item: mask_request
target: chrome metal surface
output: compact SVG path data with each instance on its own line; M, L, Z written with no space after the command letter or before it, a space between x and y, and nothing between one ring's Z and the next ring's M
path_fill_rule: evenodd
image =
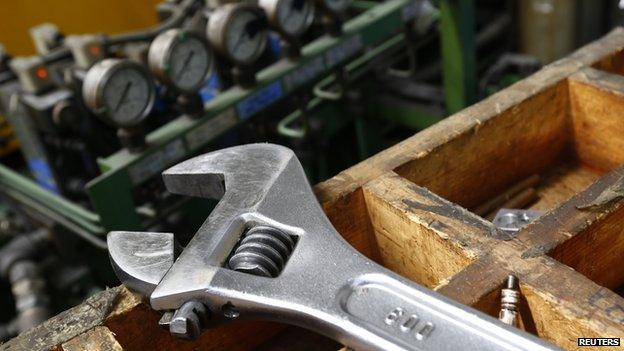
M213 55L205 38L194 32L175 28L162 33L154 39L150 46L148 54L148 63L151 71L162 81L171 86L179 92L188 93L195 93L200 89L208 78L213 68Z
M117 232L110 232L107 238L110 259L117 275L129 288L146 296L150 295L165 274L175 262L176 244L173 233Z
M141 64L129 60L115 59L105 59L92 66L88 71L83 81L82 92L85 103L90 109L115 127L132 127L137 125L145 119L151 111L155 100L155 88L153 80L149 72Z
M309 28L314 21L315 9L315 5L313 0L259 0L258 4L265 12L270 24L284 36L295 39L303 35Z
M495 217L492 222L496 227L504 231L514 233L520 230L521 228L530 223L542 215L544 213L541 211L530 210L520 209L502 209L497 212Z
M189 301L201 301L212 311L210 326L236 319L266 319L297 325L326 335L354 349L375 350L555 350L548 343L414 283L373 262L352 248L335 230L318 203L307 180L301 165L292 151L284 147L268 144L252 144L229 148L197 157L172 167L163 174L167 189L171 192L185 195L221 199L206 221L151 294L150 301L153 309L167 311L179 309ZM246 231L259 226L269 226L296 238L296 245L280 273L275 277L266 277L232 270L226 264ZM110 234L120 239L121 234Z
M203 326L205 326L208 315L208 311L206 307L203 303L196 301L187 302L173 314L169 322L168 320L169 330L172 335L185 339L196 339L200 334Z
M229 3L221 6L211 13L208 21L206 35L212 47L223 56L236 65L250 65L256 61L262 54L267 44L267 32L266 16L258 6L251 3L240 2L238 3Z

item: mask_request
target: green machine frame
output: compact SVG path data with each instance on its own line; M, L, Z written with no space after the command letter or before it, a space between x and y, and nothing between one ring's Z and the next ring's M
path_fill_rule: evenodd
M90 211L77 204L44 189L29 178L4 166L0 166L0 191L15 200L41 213L70 230L82 235L88 239L90 235L102 236L110 230L138 230L145 229L133 199L132 190L158 175L166 168L197 153L212 141L237 125L253 117L268 107L288 96L296 93L301 88L325 78L324 82L339 67L343 66L348 70L356 70L359 63L370 59L387 47L399 44L403 39L406 22L415 16L419 3L412 0L392 0L381 3L358 1L359 7L368 9L344 24L344 35L335 38L327 36L321 37L305 46L298 61L281 60L257 73L258 85L251 90L235 87L221 93L205 105L205 115L198 120L181 116L147 135L148 148L145 152L134 154L123 150L98 161L102 174L87 184L87 190L94 210ZM443 50L460 51L460 55L452 64L461 66L463 61L471 61L458 45L443 44ZM460 105L470 103L465 83L459 93L460 99L453 98L453 110ZM295 119L297 115L290 115L279 126L284 133L298 133L285 124ZM320 101L312 99L309 103L310 108L318 105ZM464 70L458 73L465 82L467 74ZM464 2L461 0L443 0L442 3ZM449 28L457 33L461 32L454 25ZM455 34L449 40L459 40Z

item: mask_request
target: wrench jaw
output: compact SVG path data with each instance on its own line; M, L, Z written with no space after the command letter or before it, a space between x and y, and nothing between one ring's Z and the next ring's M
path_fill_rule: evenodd
M145 296L149 296L173 264L176 256L179 251L179 247L172 233L140 232L113 231L108 234L107 243L109 250L109 255L114 271L122 283L131 289Z
M226 202L238 199L240 208L252 207L261 200L284 169L293 159L298 162L292 150L281 146L270 144L249 144L216 151L193 158L174 166L163 172L163 179L168 191L176 194L206 198L222 199ZM226 189L233 189L231 193L225 194ZM226 195L230 195L234 198L227 199Z

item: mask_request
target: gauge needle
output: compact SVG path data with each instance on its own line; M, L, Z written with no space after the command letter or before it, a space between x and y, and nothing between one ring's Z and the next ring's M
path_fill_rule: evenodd
M248 31L246 30L244 30L242 35L240 36L239 37L232 51L232 52L236 52L238 48L242 43L244 38L249 36Z
M177 77L175 78L179 78L179 77L185 70L189 64L191 60L194 55L194 51L191 51L188 55L183 64L181 68L175 76Z
M290 16L294 7L295 6L290 6L289 5L288 10L285 16L287 19L291 17Z
M128 82L125 86L121 96L114 110L116 112L117 112L126 98L127 94L129 90L132 85L132 82Z

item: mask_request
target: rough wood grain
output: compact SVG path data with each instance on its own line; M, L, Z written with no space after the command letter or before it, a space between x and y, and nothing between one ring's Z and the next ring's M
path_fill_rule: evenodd
M537 188L538 196L538 200L528 208L532 209L546 211L550 210L585 189L600 177L602 173L573 161L564 161L550 168L543 173L542 180Z
M445 198L466 207L473 207L500 193L517 182L533 174L538 174L559 159L568 139L565 108L567 101L567 92L565 84L561 83L530 97L511 108L485 121L468 133L462 133L430 153L397 167L396 172L415 183L425 187Z
M62 344L61 347L63 351L123 351L122 346L117 341L114 334L107 328L102 326L98 326Z
M103 324L106 317L120 297L123 298L128 295L123 295L124 287L117 287L102 292L88 299L83 303L56 316L0 346L0 350L5 351L18 351L49 350L95 327Z
M600 285L614 290L624 283L624 236L624 201L618 201L609 210L601 211L598 215L602 217L596 221L588 220L589 225L581 231L554 249L550 255L559 261L571 267Z
M574 75L569 79L571 112L574 137L574 148L579 158L585 163L595 168L605 171L611 170L624 162L624 138L620 137L624 134L624 76L612 74L590 68L585 68Z
M521 253L526 247L517 241L502 242L487 255L482 257L455 276L446 284L438 288L438 292L479 309L491 315L495 315L500 296L498 291L507 274L512 272L520 278L521 290L527 305L521 309L522 319L526 329L568 350L577 350L576 341L577 337L624 337L624 299L607 289L596 284L579 273L549 257L543 256L531 258L522 258Z
M603 177L583 191L577 194L559 206L525 227L520 231L516 239L528 248L521 255L525 258L536 257L550 253L555 247L580 234L612 212L617 210L623 201L619 199L607 205L600 211L580 210L579 206L590 204L613 185L619 183L621 178L624 174L624 168L619 168Z
M376 241L380 254L380 260L383 265L412 280L431 288L436 286L462 269L477 257L480 251L487 249L489 241L508 238L505 234L499 231L490 223L460 207L445 200L391 172L386 175L366 184L364 190L368 212L374 229Z

